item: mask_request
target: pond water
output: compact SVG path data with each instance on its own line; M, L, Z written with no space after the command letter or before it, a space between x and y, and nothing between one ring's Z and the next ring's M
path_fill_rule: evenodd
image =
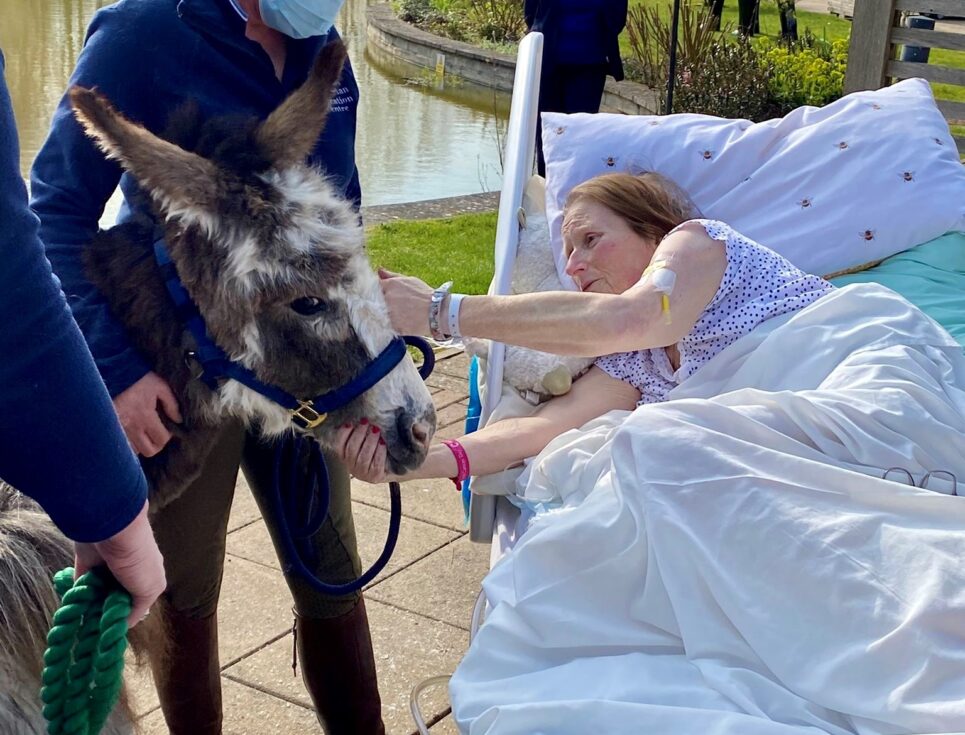
M361 92L357 152L365 206L389 204L497 190L501 183L500 144L508 112L508 96L468 85L440 91L425 82L427 75L393 64L377 63L366 51L366 0L347 0L336 25L347 41ZM50 115L57 104L82 45L86 26L96 9L110 4L109 0L0 0L0 45L6 57L6 74L14 104L21 140L21 169L25 175L47 132ZM108 215L118 205L116 200L110 205Z

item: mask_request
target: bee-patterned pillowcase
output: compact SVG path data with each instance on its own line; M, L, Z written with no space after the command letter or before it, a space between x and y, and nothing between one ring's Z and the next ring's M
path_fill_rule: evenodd
M965 172L946 122L935 105L928 82L913 78L877 91L854 93L822 108L802 107L782 118L759 123L699 115L641 116L544 113L542 134L547 170L547 214L561 278L564 263L560 238L561 210L569 191L577 184L602 173L653 170L670 177L687 192L705 217L722 220L752 239L774 249L805 271L823 276L862 267L948 232L965 228Z

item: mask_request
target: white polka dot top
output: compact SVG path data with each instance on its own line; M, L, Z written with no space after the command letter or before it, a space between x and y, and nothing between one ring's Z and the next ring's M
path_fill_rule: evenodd
M667 394L728 346L768 319L802 309L833 289L832 285L823 279L803 272L777 253L745 237L721 221L699 219L690 221L702 225L710 237L725 244L727 264L719 289L689 333L677 343L681 365L675 372L664 348L648 349L599 357L595 364L608 374L635 386L642 393L638 405L666 401Z

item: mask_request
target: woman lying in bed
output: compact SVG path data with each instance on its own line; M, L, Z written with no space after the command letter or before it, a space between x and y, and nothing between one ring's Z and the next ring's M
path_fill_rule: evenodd
M951 482L921 484L933 469L965 477L965 354L948 333L906 300L876 283L834 288L718 222L700 221L667 181L648 176L605 176L574 189L562 225L570 272L584 292L464 298L456 331L544 350L606 356L563 397L549 402L532 417L496 422L450 446L434 447L416 477L485 474L540 453L517 483L518 497L536 509L522 536L483 581L489 613L450 682L453 719L469 735L560 735L660 733L664 735L885 735L965 732L965 503ZM416 279L391 276L382 281L398 330L424 333L433 292ZM383 448L374 434L346 427L341 452L357 477L384 480ZM900 474L886 470L903 467L917 487L900 485Z
M583 293L560 292L507 296L445 296L437 312L444 324L455 299L455 323L459 334L486 338L558 354L602 357L568 394L544 404L533 416L497 422L460 440L434 446L422 467L404 478L453 477L460 481L469 472L482 475L500 471L538 453L555 437L607 412L665 400L669 391L689 378L718 353L768 319L802 309L834 289L826 280L802 272L777 253L742 236L722 222L697 219L694 205L672 182L654 172L635 176L616 173L597 177L575 188L567 199L562 229L568 272ZM433 290L416 278L384 274L383 287L396 329L405 334L428 334ZM378 435L363 426L342 428L342 455L356 477L373 482L385 482L385 449Z

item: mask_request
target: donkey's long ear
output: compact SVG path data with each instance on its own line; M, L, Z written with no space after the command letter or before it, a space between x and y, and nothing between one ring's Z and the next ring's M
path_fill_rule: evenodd
M257 131L258 140L267 156L280 168L304 162L313 149L324 127L334 88L340 78L347 55L345 44L339 40L328 44L320 51L305 83L291 94L264 122Z
M69 90L69 97L76 117L86 132L110 159L117 160L160 205L170 214L186 215L193 210L211 210L216 195L217 167L208 160L157 137L142 127L130 121L117 111L104 96L93 90L75 86Z

